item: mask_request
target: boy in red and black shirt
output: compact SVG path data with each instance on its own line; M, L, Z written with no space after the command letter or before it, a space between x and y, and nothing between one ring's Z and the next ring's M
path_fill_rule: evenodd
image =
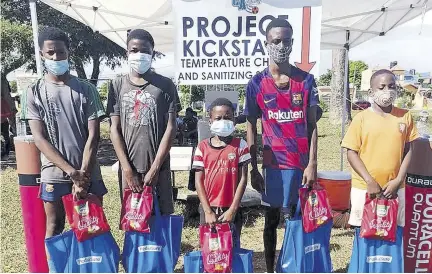
M213 137L200 142L195 152L193 164L196 174L196 188L201 204L199 209L200 213L200 223L213 225L217 222L227 222L232 224L234 244L239 246L242 223L241 213L238 210L240 206L241 199L244 193L247 183L248 164L250 160L248 145L243 139L234 137L232 135L234 131L234 106L227 98L219 98L212 103L209 110L210 116L211 130Z

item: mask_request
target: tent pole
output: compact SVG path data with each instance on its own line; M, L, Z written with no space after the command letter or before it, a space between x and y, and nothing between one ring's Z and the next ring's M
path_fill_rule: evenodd
M43 72L42 67L41 57L39 52L38 35L38 24L37 19L36 4L36 0L30 0L29 3L30 10L31 16L32 28L33 34L33 38L35 54L37 73L39 77L42 77Z
M190 92L189 90L190 94L189 106L192 107L192 85L190 85Z
M345 134L345 126L347 114L347 95L350 91L349 86L349 51L350 43L349 45L350 37L350 30L346 30L346 42L344 46L346 51L345 56L345 68L344 87L343 102L341 130L341 138L343 138ZM343 171L344 167L344 150L345 149L341 148L340 161L340 170Z

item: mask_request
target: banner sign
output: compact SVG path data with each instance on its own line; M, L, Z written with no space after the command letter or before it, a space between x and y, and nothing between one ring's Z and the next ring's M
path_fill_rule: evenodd
M404 242L405 260L404 265L405 269L405 273L413 273L415 272L432 273L432 176L422 176L411 174L407 174L406 185L406 197L405 218L406 222L404 232Z
M269 63L265 42L265 31L268 24L273 18L281 18L289 21L293 28L293 50L290 57L290 62L300 68L314 74L318 73L318 63L320 54L321 10L321 0L288 1L276 0L207 0L195 1L173 0L173 10L175 14L175 56L176 80L183 85L222 84L246 84L253 75L267 67Z

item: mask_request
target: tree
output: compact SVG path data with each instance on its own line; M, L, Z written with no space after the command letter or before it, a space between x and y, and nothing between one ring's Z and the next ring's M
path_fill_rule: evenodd
M17 93L17 83L14 79L13 81L10 81L9 83L11 91L11 93Z
M72 66L76 71L79 77L87 80L87 76L84 70L84 64L91 63L93 68L90 78L97 79L100 72L99 66L103 63L113 69L120 64L125 55L125 50L121 47L97 32L93 32L91 28L75 20L43 3L37 2L37 10L38 22L40 26L53 26L61 29L68 34L71 41L70 48L70 61ZM31 25L30 11L28 1L16 0L3 0L1 3L1 9L2 17L14 23L20 24ZM34 56L23 51L22 58L27 60L31 60L31 68L35 68ZM33 46L29 47L33 52ZM97 80L92 82L96 84Z
M34 51L32 43L32 30L29 26L22 24L9 21L10 20L1 19L1 65L2 63L1 71L6 75L10 72L18 68L27 63L28 60L34 55Z
M191 106L191 103L194 102L203 101L205 97L205 89L203 86L195 85L189 86L191 85L180 85L181 102L183 107L187 106Z
M361 61L350 61L349 64L349 72L350 76L349 78L349 82L354 84L358 91L360 89L361 85L361 81L362 73L363 71L368 69L368 65L365 62Z
M109 81L105 81L100 87L99 89L99 93L101 101L103 101L103 103L106 99L107 101L108 95L108 87Z
M333 124L341 124L342 120L344 103L344 79L345 75L344 70L345 65L346 51L337 49L332 51L332 70L331 87L331 91L329 112L329 121Z
M244 85L235 85L234 90L236 90L238 93L238 99L240 104L243 104L245 99L246 93L246 86Z
M330 86L331 84L332 75L332 71L328 69L327 68L327 72L321 75L318 80L317 83L318 86Z

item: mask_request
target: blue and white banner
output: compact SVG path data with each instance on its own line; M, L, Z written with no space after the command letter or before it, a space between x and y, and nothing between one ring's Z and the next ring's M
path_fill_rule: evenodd
M176 80L181 84L191 85L200 84L246 84L251 77L269 65L265 43L265 31L268 24L271 20L278 17L289 21L293 28L293 36L294 42L290 60L292 64L306 71L317 74L319 65L320 49L321 15L321 0L288 1L272 0L203 0L199 1L173 0L173 10L175 14L175 35L176 47L175 54Z

